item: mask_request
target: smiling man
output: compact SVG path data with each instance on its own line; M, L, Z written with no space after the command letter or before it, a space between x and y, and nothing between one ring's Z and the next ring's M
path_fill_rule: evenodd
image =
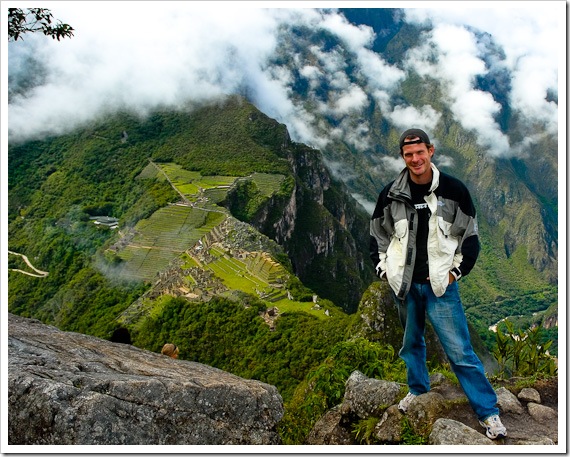
M436 149L422 129L408 129L401 135L399 145L405 167L396 179L381 191L371 221L371 256L379 278L388 282L394 294L404 332L403 344L399 354L406 364L409 393L399 404L400 411L405 413L416 397L431 390L426 362L425 325L427 315L462 387L487 436L492 439L506 436L506 429L500 421L496 394L486 377L483 366L473 349L459 292L457 281L472 270L480 250L475 208L468 190L460 180L439 171L432 161Z

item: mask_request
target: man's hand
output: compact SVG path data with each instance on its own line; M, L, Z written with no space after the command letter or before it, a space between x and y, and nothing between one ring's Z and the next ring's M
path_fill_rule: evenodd
M455 281L455 277L450 271L449 276L449 284L451 284Z
M381 279L382 280L387 280L387 278L385 272L381 270L380 263L378 263L375 269L377 277Z

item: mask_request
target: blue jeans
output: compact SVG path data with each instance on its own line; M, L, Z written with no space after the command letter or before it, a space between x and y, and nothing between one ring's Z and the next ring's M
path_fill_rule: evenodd
M413 283L409 293L403 301L397 300L400 320L405 330L402 347L399 354L406 364L409 391L417 396L430 391L430 384L426 361L425 327L427 315L437 335L448 358L452 369L459 381L478 419L483 420L500 412L496 406L497 397L485 374L483 365L475 353L471 344L467 321L459 295L458 284L454 282L448 286L444 296L436 297L429 284Z

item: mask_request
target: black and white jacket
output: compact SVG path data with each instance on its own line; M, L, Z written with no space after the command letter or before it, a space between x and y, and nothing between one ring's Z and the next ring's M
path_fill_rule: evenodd
M439 171L432 163L433 177L430 193L424 197L430 211L427 248L430 284L436 296L442 296L449 284L449 272L458 280L469 273L476 262L480 249L475 208L468 190L460 180ZM416 254L415 244L418 218L416 210L411 202L411 195L408 180L408 170L404 169L396 180L386 186L380 193L370 224L370 254L379 277L387 279L393 291L399 299L404 299L410 289Z

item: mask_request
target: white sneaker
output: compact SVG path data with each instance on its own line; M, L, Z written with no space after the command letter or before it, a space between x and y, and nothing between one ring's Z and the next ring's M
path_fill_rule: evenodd
M405 413L409 407L412 402L417 396L411 393L412 392L407 392L409 393L399 402L398 407L399 411L403 413Z
M493 415L483 421L479 421L480 425L486 429L486 436L491 439L496 439L500 437L507 437L507 432L498 415Z

